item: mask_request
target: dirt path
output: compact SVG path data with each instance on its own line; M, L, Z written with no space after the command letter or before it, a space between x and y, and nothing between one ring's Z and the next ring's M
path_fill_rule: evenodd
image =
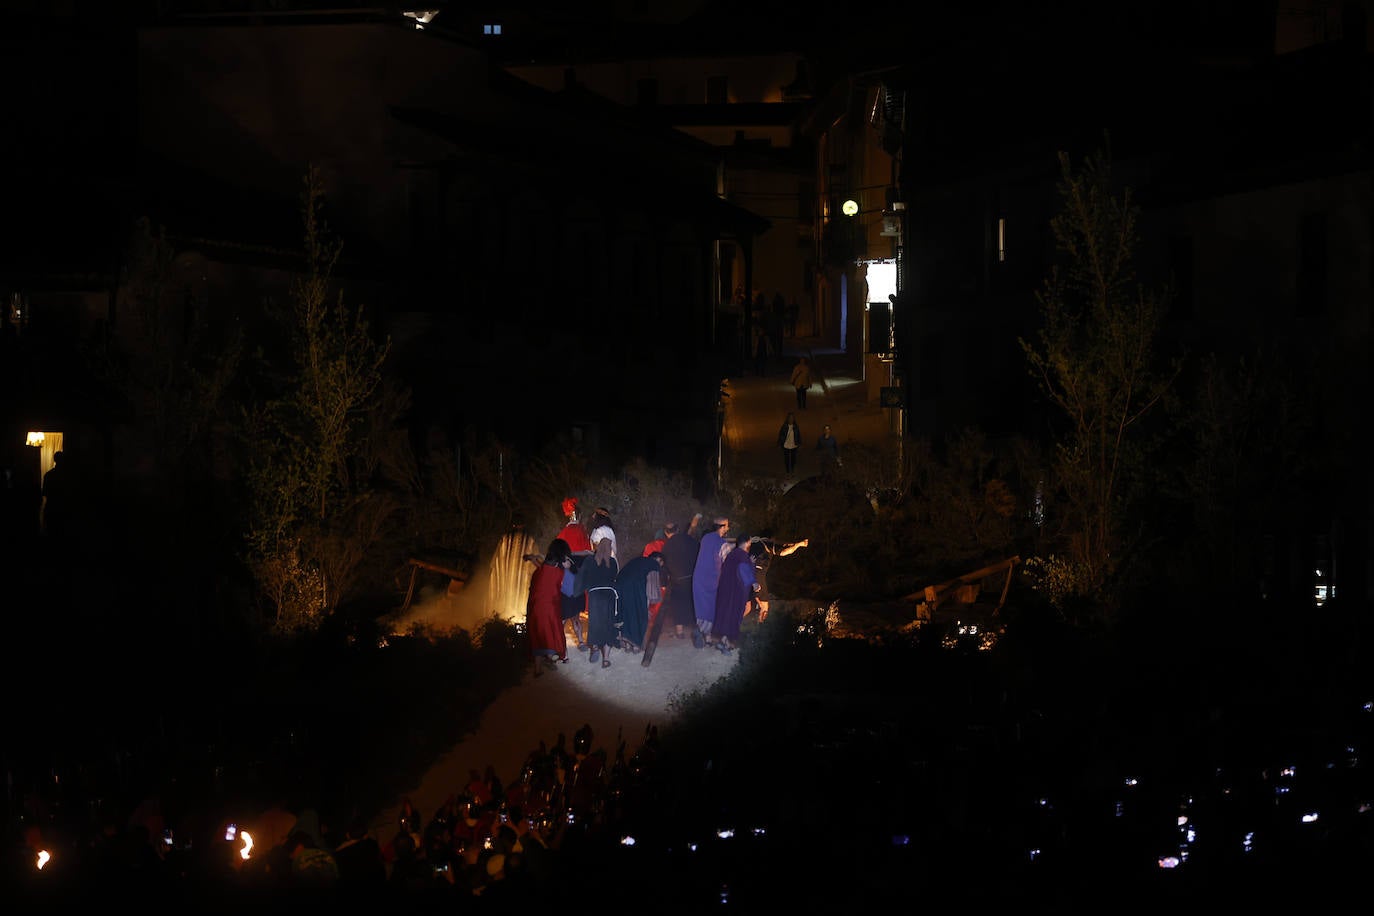
M661 735L672 729L672 703L677 697L713 683L734 669L739 652L726 656L713 649L695 649L689 639L662 638L649 668L641 665L642 655L612 650L610 669L588 662L588 654L571 647L568 662L537 678L528 673L520 685L503 692L483 714L478 729L456 745L425 773L419 784L403 792L372 823L373 834L384 843L396 834L400 802L407 796L426 821L448 797L461 791L474 768L481 774L490 763L504 783L517 779L525 758L541 739L551 746L562 732L571 748L574 733L584 724L591 724L595 737L592 747L604 747L612 760L621 735L630 754L639 746L649 725L656 725ZM406 632L416 623L439 631L459 627L472 631L482 619L451 598L441 595L422 595L404 619L393 625L394 632Z

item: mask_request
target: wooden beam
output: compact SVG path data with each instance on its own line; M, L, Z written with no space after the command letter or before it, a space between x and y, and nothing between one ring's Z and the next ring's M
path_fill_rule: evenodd
M1021 561L1018 555L939 584L931 586L905 596L903 600L909 600L926 603L932 610L948 598L950 592L958 586L969 585L995 573L1006 570L1009 575L1003 589L1001 601L1005 601L1006 594L1010 584L1011 572L1015 565Z
M467 574L452 568L428 561L412 557L407 561L411 566L446 575L451 578L463 581L467 580Z
M466 574L455 569L428 561L412 557L406 561L411 567L411 571L408 590L400 610L402 614L409 610L414 596L416 580L419 570L423 569L448 576L450 580L450 594L453 590L453 583L466 584L468 578Z

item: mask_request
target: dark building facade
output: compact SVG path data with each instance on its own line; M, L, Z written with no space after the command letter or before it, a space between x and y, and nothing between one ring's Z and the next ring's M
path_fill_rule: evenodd
M114 153L97 168L79 171L79 195L63 184L33 188L22 210L47 218L27 250L68 253L70 263L43 266L14 246L0 267L0 287L25 301L25 319L74 341L115 320L126 236L139 217L164 231L177 251L176 274L187 296L224 317L260 311L264 298L282 297L302 250L300 195L307 167L322 177L330 230L344 246L335 277L349 301L362 304L392 343L392 369L415 390L416 423L458 436L470 426L530 449L565 433L599 449L592 461L612 464L630 455L703 472L714 436L716 368L711 357L715 246L721 238L745 240L767 228L767 221L715 195L716 153L708 146L671 130L645 128L602 100L540 90L506 75L476 46L422 30L401 14L307 10L291 16L205 14L124 22L101 42L56 38L81 26L70 20L31 23L30 32L46 39L42 51L17 43L53 67L109 79L95 99L109 124L82 130L79 116L64 120L68 141L85 149L100 141ZM71 423L71 403L44 418L10 416L15 427ZM34 148L25 162L49 175L63 175L63 161ZM26 119L39 131L46 108L34 101ZM40 338L28 332L22 347L33 352ZM663 423L641 423L645 412L661 415Z
M1275 586L1316 596L1334 570L1350 598L1371 596L1371 493L1360 465L1361 404L1368 392L1373 260L1369 27L1361 4L1348 4L1318 32L1291 19L1304 10L1224 4L1195 19L1167 16L1162 4L1127 5L1110 18L1040 19L1028 12L1015 35L979 30L883 75L886 87L903 96L907 114L901 149L901 198L905 202L903 292L895 309L897 374L903 381L909 434L939 439L971 425L997 436L1042 436L1056 417L1032 384L1018 338L1031 339L1038 325L1036 297L1057 254L1049 220L1059 211L1060 152L1078 166L1092 153L1107 152L1115 179L1141 209L1138 275L1145 288L1172 291L1160 350L1188 354L1193 373L1179 378L1180 391L1197 384L1196 367L1211 356L1232 367L1265 354L1303 392L1311 431L1300 446L1322 470L1275 486L1271 499L1243 508L1242 549L1264 580L1236 584L1249 595Z

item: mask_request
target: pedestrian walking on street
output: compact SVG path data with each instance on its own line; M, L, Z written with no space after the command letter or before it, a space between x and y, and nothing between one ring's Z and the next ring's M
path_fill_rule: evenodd
M802 436L794 412L788 412L778 434L778 446L783 450L785 474L791 475L795 471L797 454L801 446Z
M769 310L764 322L769 340L770 349L773 355L781 355L783 344L785 325L785 300L781 292L776 292L774 296Z
M840 463L838 447L838 442L832 431L831 426L827 424L823 427L823 431L817 442L816 449L820 454L821 468L824 475L833 472Z
M811 369L809 360L805 355L798 359L791 372L790 381L796 392L796 400L798 409L807 409L807 391L811 385Z

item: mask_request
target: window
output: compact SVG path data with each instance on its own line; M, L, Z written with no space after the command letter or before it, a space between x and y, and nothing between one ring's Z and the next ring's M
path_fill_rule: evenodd
M501 24L483 24L483 35L488 36L500 36L502 33L502 28Z
M997 219L997 258L999 263L1005 263L1006 259L1006 218L1002 217Z

